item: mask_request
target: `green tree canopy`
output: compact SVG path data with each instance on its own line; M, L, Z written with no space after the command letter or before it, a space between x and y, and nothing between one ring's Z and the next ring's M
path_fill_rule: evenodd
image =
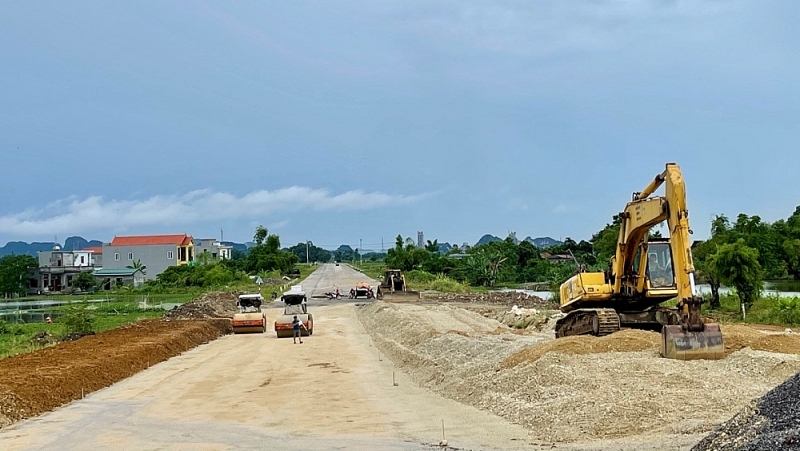
M28 281L28 275L31 269L37 267L38 263L36 259L29 255L7 255L0 258L0 291L4 296L25 295Z
M746 245L745 240L740 238L735 242L721 245L711 259L713 270L723 282L735 288L744 306L749 308L760 295L763 287L763 274L761 266L758 260L758 251Z

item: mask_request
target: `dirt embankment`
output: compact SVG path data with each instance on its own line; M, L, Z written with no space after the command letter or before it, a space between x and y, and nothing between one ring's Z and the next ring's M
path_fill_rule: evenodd
M487 305L487 304L508 306L509 308L513 305L528 308L554 308L557 304L523 292L509 291L502 292L498 291L492 291L487 293L449 293L427 292L422 293L422 299L441 302L470 303Z
M582 337L554 340L551 333L528 331L524 334L497 333L500 323L464 309L445 305L426 308L422 306L375 303L358 308L359 317L378 348L417 383L447 397L485 409L528 428L535 440L562 442L628 437L649 434L691 434L709 431L729 418L752 399L762 395L800 370L800 357L791 353L798 338L795 334L769 334L744 326L723 327L728 357L718 361L679 361L660 358L658 352L659 334L640 331L622 331L605 338Z
M199 345L231 332L230 321L222 319L181 321L154 319L133 323L70 342L66 342L32 353L22 354L0 360L0 428L19 420L35 416L80 398L84 395L105 387Z

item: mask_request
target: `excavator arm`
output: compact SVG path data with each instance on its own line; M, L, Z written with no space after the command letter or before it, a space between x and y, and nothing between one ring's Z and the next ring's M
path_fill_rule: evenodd
M650 228L666 220L669 231L669 240L678 302L677 307L678 324L664 326L662 352L666 357L687 359L694 358L722 359L724 349L719 324L704 324L701 315L702 298L696 294L692 254L685 185L679 166L674 163L668 163L664 172L658 175L642 192L634 193L633 201L628 204L623 215L618 248L616 253L618 276L614 282L618 293L627 289L641 294L645 289L645 270L647 262L647 252L640 252L639 272L632 271L637 249L643 247L646 251L647 239ZM649 197L664 184L664 197Z

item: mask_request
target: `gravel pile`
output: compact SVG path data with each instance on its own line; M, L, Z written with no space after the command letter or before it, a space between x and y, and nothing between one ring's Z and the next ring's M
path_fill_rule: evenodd
M744 451L769 450L800 450L800 404L798 400L800 393L800 374L796 374L759 399L750 403L731 419L715 430L692 449L694 451L714 451L721 450Z
M201 297L175 307L166 313L166 317L172 319L195 319L218 318L232 318L237 311L236 304L238 293L218 292L205 293Z
M512 291L504 292L495 291L486 293L451 293L425 292L421 293L422 299L427 300L445 302L454 302L484 304L492 304L507 305L509 308L514 305L526 308L547 308L552 309L554 304L537 296L532 295L522 292L516 292Z
M552 339L552 334L532 331L517 335L500 323L475 312L449 305L388 304L378 302L358 307L359 318L379 349L418 384L449 398L487 410L528 428L534 440L561 442L617 438L643 434L691 434L708 432L728 419L751 399L762 395L800 370L800 356L741 348L720 361L678 361L659 358L657 347L658 334L639 331L623 331L615 338L578 337L564 341Z

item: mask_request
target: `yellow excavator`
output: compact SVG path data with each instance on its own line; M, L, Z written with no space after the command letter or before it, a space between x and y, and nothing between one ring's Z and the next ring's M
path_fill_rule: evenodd
M703 359L720 359L724 357L723 339L719 324L705 323L701 316L702 299L696 291L684 181L679 166L674 163L668 163L664 172L660 174L641 192L636 192L621 214L621 221L615 256L611 258L608 272L586 272L581 270L560 286L560 308L566 315L556 322L556 337L588 334L599 336L611 334L623 327L662 331L661 352L662 357L682 360ZM669 238L650 238L650 229L666 220L669 230ZM660 306L666 301L678 298L676 307ZM664 196L652 196L661 185L665 185Z

